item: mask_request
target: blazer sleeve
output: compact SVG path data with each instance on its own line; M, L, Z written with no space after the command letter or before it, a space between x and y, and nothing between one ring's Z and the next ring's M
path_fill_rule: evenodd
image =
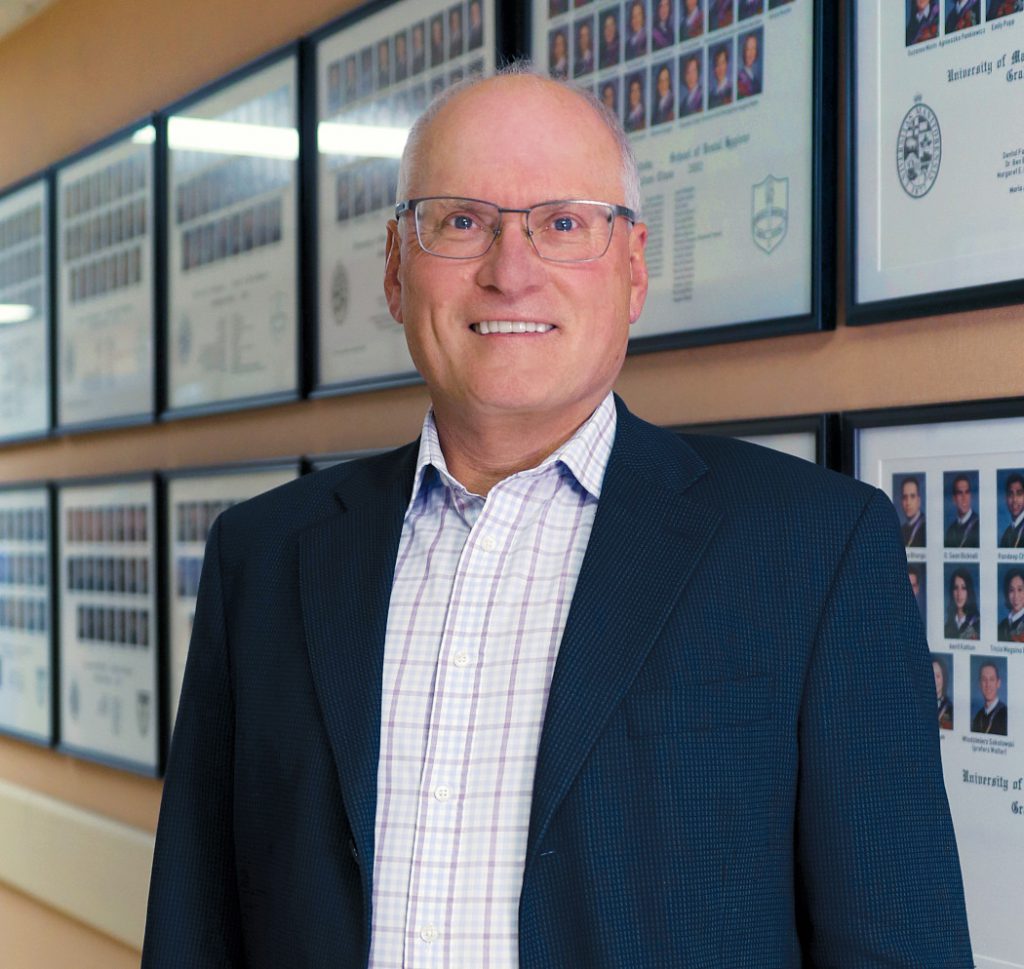
M240 920L232 833L233 787L234 706L223 604L220 554L221 518L214 523L206 548L190 647L164 788L156 840L141 969L240 969L243 965Z
M958 859L943 780L935 716L934 687L924 629L906 577L906 561L892 504L878 491L865 506L842 554L819 622L799 713L800 764L795 839L798 925L807 966L835 969L962 969L973 966Z

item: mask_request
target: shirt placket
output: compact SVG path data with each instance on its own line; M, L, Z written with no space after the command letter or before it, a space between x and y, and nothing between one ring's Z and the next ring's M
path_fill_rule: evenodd
M406 968L411 969L441 969L447 965L445 954L452 947L447 933L458 930L451 909L460 844L460 823L466 791L459 789L468 769L482 678L484 674L487 603L499 581L510 541L513 516L500 510L501 496L493 491L473 524L461 552L440 638L426 741L426 753L418 792L411 881L406 918Z

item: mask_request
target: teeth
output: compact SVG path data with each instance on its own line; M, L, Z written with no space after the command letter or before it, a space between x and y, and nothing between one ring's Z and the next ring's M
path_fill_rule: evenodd
M476 332L482 335L497 334L526 333L545 333L555 328L549 324L527 321L491 320L472 324L471 328Z

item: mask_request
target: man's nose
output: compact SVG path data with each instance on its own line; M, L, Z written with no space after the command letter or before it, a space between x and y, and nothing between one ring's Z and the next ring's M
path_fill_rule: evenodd
M476 278L480 285L497 289L506 293L529 291L546 282L547 266L538 254L527 231L525 217L517 213L504 216L500 231L491 247L482 259Z

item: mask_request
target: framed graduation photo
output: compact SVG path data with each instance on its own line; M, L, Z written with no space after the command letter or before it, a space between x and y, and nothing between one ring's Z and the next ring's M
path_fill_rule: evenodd
M868 323L1017 302L1024 298L1024 236L1018 229L1024 214L1024 136L1011 119L1020 117L1024 73L1024 5L1015 0L860 0L847 4L849 131L847 241L847 317L850 324Z
M646 257L650 283L645 309L631 330L631 351L723 342L832 326L834 120L830 115L835 78L835 7L820 0L800 0L780 5L758 0L626 0L620 3L560 3L532 0L528 46L539 69L588 90L622 121L640 167L640 217L648 227Z
M57 315L56 357L58 430L71 431L152 421L155 407L154 338L155 323L154 190L155 127L149 119L116 134L61 164L56 171Z
M0 731L42 744L53 742L53 657L54 651L51 540L51 491L46 485L20 485L0 487Z
M165 120L167 152L166 221L167 310L165 348L167 417L292 399L300 394L299 199L299 58L296 46L252 64L168 109Z
M162 764L158 606L156 498L156 482L150 474L124 478L62 483L57 488L60 687L60 748L75 755L151 776L159 775Z
M314 228L316 259L308 261L315 300L311 363L313 395L336 393L411 382L418 379L406 346L403 330L390 315L383 294L385 226L395 215L398 167L408 130L435 94L468 76L493 71L496 61L497 25L495 0L466 0L454 3L435 0L399 0L365 6L322 30L311 39L315 76L315 121L311 202L308 224Z
M48 435L51 421L50 334L51 321L50 266L50 200L49 179L42 175L0 193L0 442L38 438Z
M1019 820L1021 795L1011 782L1024 774L1024 693L1017 687L1024 674L1024 544L1016 545L1014 528L1024 526L1024 410L1020 399L849 413L842 420L845 469L887 493L894 502L908 561L908 580L923 616L933 660L935 699L944 775L959 847L975 963L981 969L1021 965L1024 936L1017 910L1024 884L1021 868L1005 861L1024 852L1024 828Z

